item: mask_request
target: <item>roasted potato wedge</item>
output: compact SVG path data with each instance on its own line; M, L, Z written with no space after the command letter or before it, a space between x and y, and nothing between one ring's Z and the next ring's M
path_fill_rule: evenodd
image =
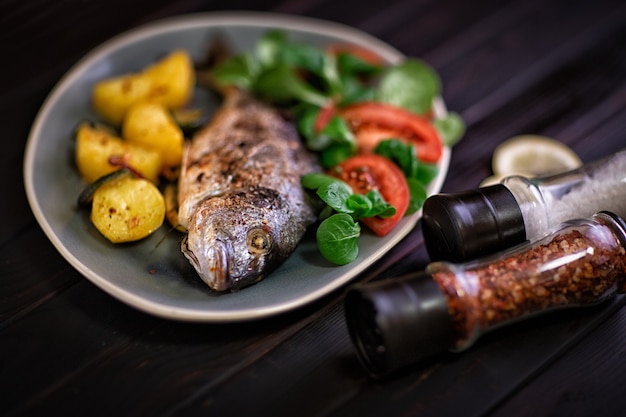
M164 106L158 103L143 101L135 104L130 107L124 119L122 127L122 135L126 141L146 148L155 150L160 154L162 163L166 167L174 167L181 164L183 149L184 138L182 130L173 118L169 110Z
M177 108L182 106L190 100L195 82L195 74L192 60L188 52L181 50L176 50L161 60L137 73L132 73L106 79L99 82L94 86L92 94L92 104L95 110L108 121L116 125L120 125L129 107L139 101L149 100L160 103L169 108Z
M83 123L78 128L76 140L76 151L75 156L78 169L84 181L90 183L121 167L109 164L109 157L114 156L122 156L128 164L146 178L152 181L157 182L162 168L162 162L158 152L125 141L114 135L108 130L92 126L88 123Z
M112 243L121 243L139 240L148 236L161 226L165 218L165 204L163 196L156 186L149 181L129 176L124 176L102 184L94 193L90 218L96 229Z

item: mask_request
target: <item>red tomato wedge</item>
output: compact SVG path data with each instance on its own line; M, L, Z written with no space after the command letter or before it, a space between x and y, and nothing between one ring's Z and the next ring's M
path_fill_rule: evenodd
M327 52L331 54L338 55L344 53L352 55L362 60L363 61L373 65L380 65L384 64L383 59L375 53L365 48L356 45L346 44L330 44L326 49Z
M416 147L418 159L428 163L437 163L441 157L443 146L438 133L428 119L396 106L380 102L361 102L346 107L340 110L340 115L345 118L356 137L357 145L360 153L371 153L379 142L384 139L396 138L413 143Z
M387 203L395 207L396 211L395 215L389 218L373 217L361 219L363 223L379 236L385 236L401 220L407 209L409 202L409 189L403 172L390 160L377 154L360 154L347 159L332 170L331 174L341 179L350 185L355 193L364 194L374 189L379 191Z
M332 103L322 108L321 108L314 123L314 129L315 133L320 133L324 128L328 124L332 117L336 115L336 109L334 103Z

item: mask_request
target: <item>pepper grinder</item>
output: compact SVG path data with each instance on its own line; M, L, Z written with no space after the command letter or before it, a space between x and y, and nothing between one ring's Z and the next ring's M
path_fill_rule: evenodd
M360 359L373 376L381 376L445 350L457 352L467 349L484 333L505 325L557 309L597 304L618 293L626 293L626 224L622 218L611 212L600 212L587 219L572 220L563 223L541 239L523 244L484 258L464 263L436 262L429 264L424 272L368 284L355 285L348 289L345 302L345 312L348 329Z
M521 176L506 177L499 184L457 193L443 193L429 197L424 203L422 226L427 251L432 261L442 260L461 262L480 257L521 243L527 240L534 240L544 235L552 228L564 221L574 218L588 217L602 210L609 210L626 219L626 149L610 156L584 165L578 169L554 175L529 179Z

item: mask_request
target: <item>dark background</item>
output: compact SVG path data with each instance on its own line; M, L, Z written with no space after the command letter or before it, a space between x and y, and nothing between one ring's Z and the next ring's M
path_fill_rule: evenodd
M343 288L300 310L250 324L211 325L171 322L141 313L102 292L67 264L46 238L30 211L23 189L22 160L30 126L42 102L61 76L87 52L108 38L138 25L177 14L222 10L258 10L302 15L345 23L376 36L408 55L424 58L440 73L446 105L464 118L468 128L464 138L454 149L444 192L473 188L491 173L491 154L499 142L519 133L538 133L562 140L586 162L614 152L626 145L626 4L620 1L454 0L415 0L376 2L323 0L177 1L150 0L72 1L4 1L0 5L0 144L0 175L4 197L0 206L0 415L182 415L247 416L622 416L626 407L626 310L621 296L601 306L552 314L490 333L464 354L446 354L388 380L372 381L357 362L343 320ZM428 261L419 227L356 281L381 279L424 268Z

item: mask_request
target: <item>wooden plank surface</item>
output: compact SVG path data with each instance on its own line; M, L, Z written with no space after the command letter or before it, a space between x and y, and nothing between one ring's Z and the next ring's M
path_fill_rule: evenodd
M371 380L357 361L343 319L343 288L299 310L258 322L221 325L179 323L146 315L105 294L69 266L46 238L33 217L23 190L22 162L28 131L39 107L56 82L84 54L108 38L143 23L178 14L219 10L258 10L291 13L340 22L367 31L408 55L425 58L440 74L447 106L461 114L469 126L465 138L455 147L444 191L474 188L490 173L491 153L500 141L519 133L537 133L555 137L571 146L586 162L626 147L626 5L623 1L425 0L376 2L315 0L187 1L114 0L107 2L9 0L0 5L0 43L4 52L6 77L0 77L0 115L3 131L0 171L9 203L0 207L0 416L56 414L87 415L353 416L621 416L626 408L625 313L623 296L593 308L562 312L524 322L485 336L470 350L461 354L447 353L386 380ZM425 268L428 262L419 224L400 244L355 280L364 281L384 279Z

